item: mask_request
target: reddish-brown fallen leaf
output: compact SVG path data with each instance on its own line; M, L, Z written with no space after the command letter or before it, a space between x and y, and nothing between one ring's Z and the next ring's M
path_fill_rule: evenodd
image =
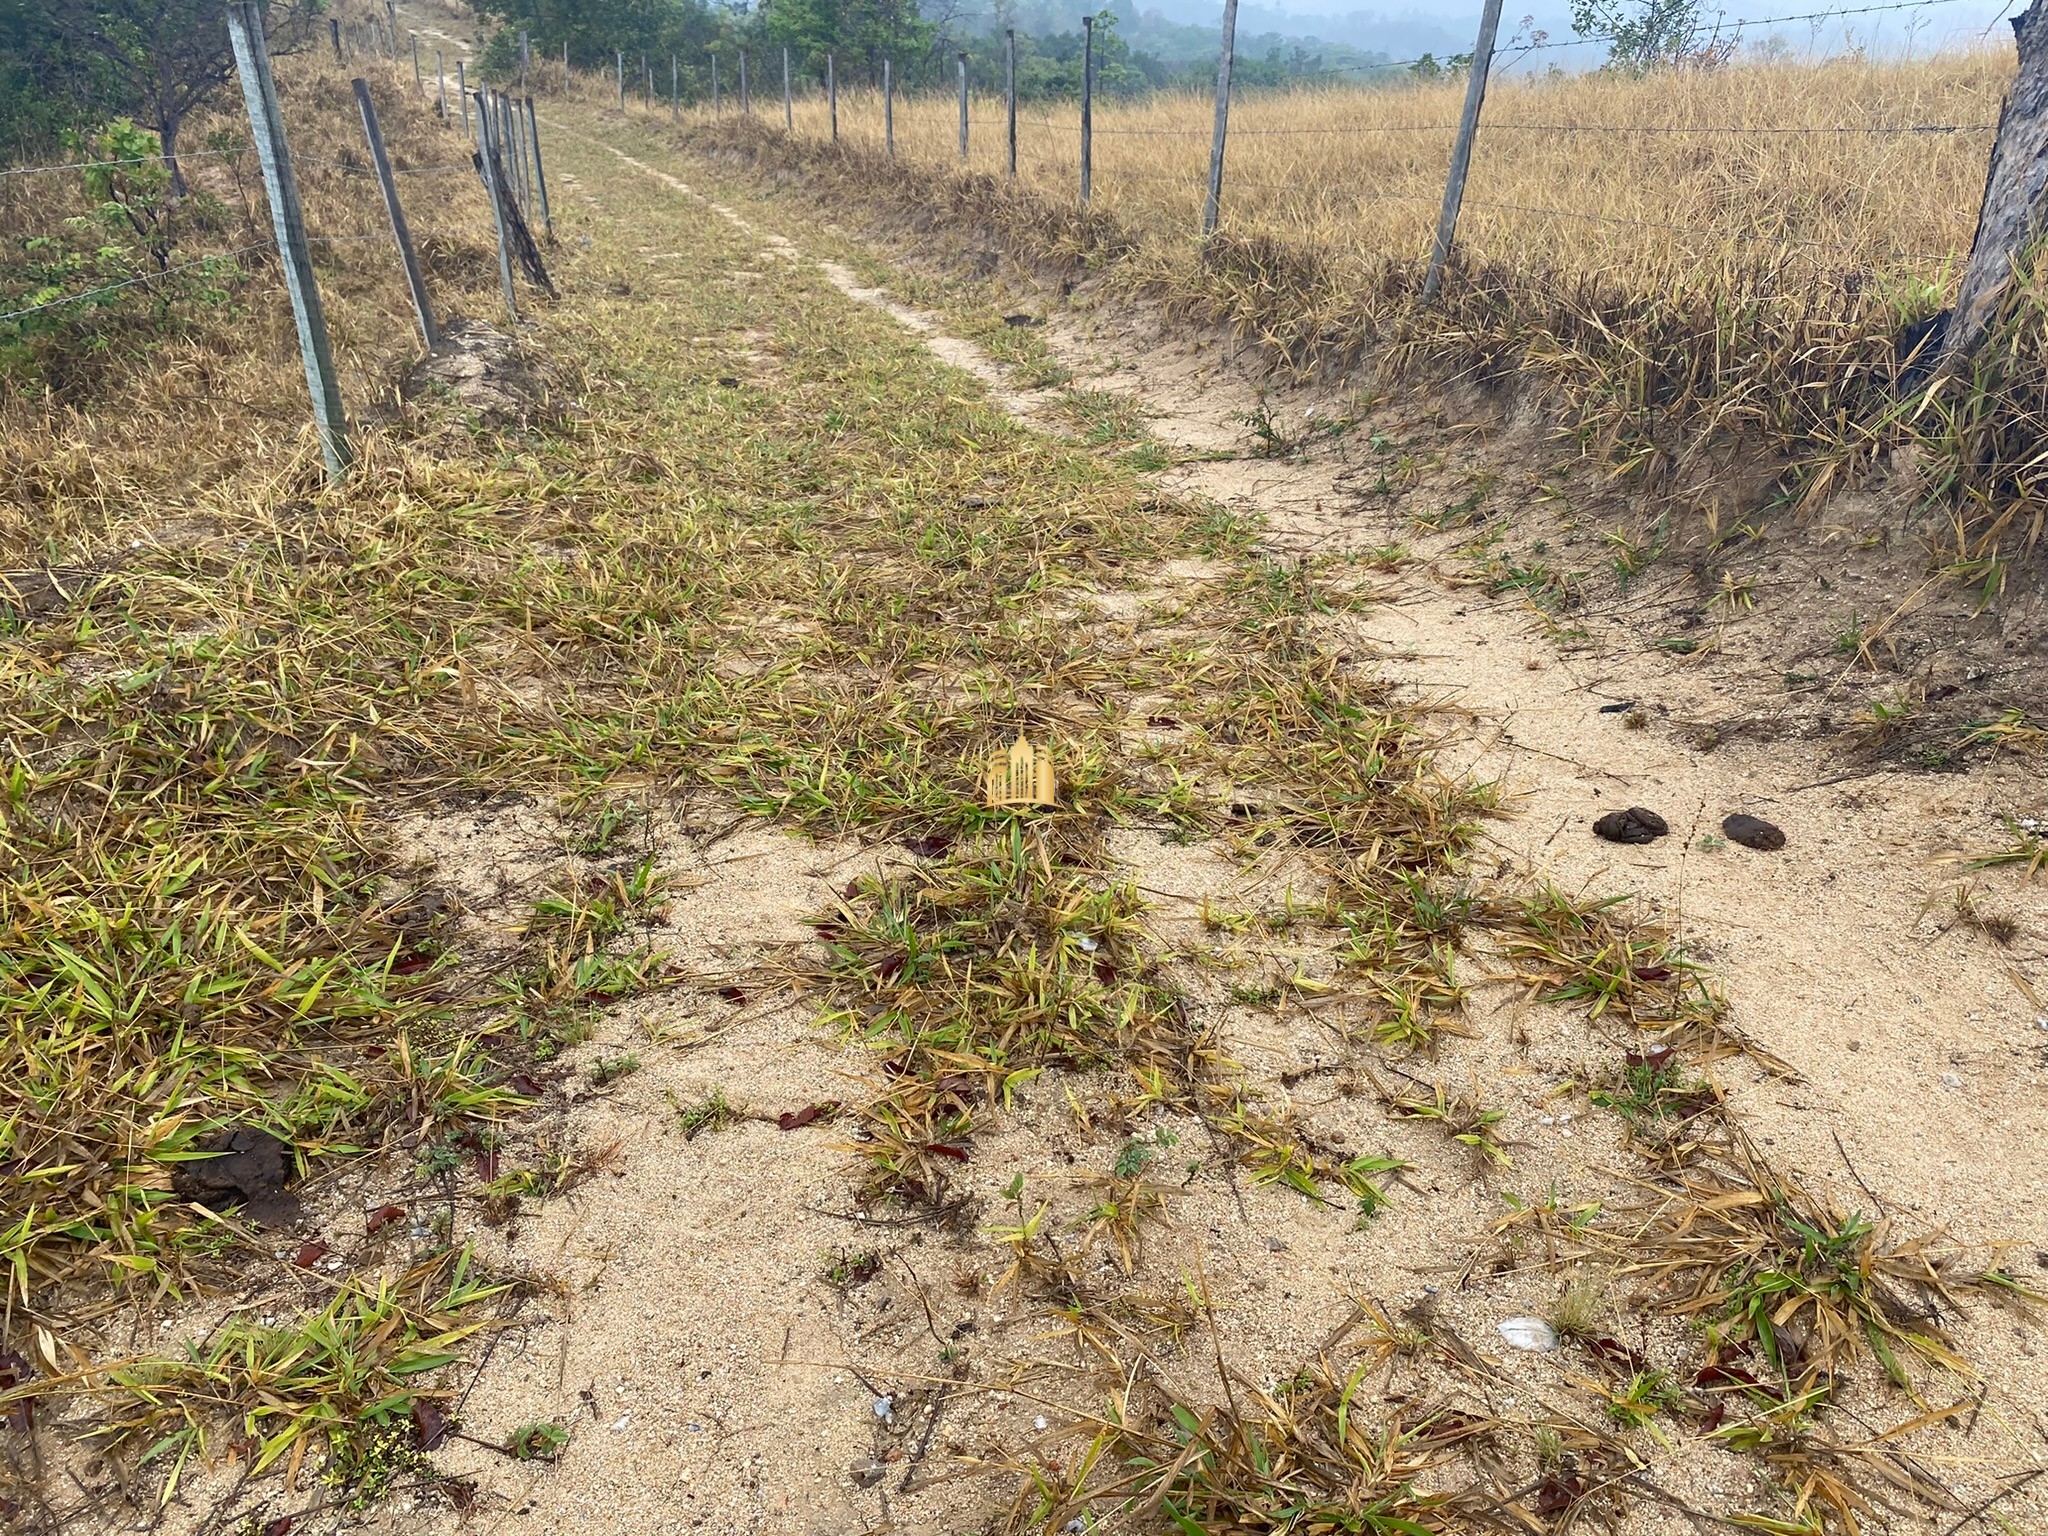
M294 1521L291 1515L277 1517L265 1523L262 1529L262 1536L288 1536L293 1527Z
M717 995L725 1000L737 1004L744 1004L746 996L743 990L735 986L726 986L718 989Z
M0 1350L0 1391L9 1391L24 1384L36 1374L26 1357L14 1351ZM32 1427L36 1396L30 1395L14 1399L7 1404L0 1419L17 1431L26 1434Z
M437 1404L427 1399L416 1399L410 1412L417 1445L421 1450L431 1451L441 1446L449 1431L446 1416Z
M1695 1386L1726 1386L1749 1387L1761 1386L1760 1379L1742 1367L1717 1364L1708 1364L1701 1367L1695 1377Z
M304 1269L310 1269L328 1253L330 1245L322 1240L311 1240L301 1244L297 1250L293 1260L295 1266Z
M932 1143L924 1148L928 1152L965 1163L970 1160L970 1154L966 1148L940 1143Z
M542 1091L540 1085L528 1074L520 1073L512 1076L507 1082L507 1087L514 1093L523 1098L533 1099L541 1096Z
M802 1128L828 1116L839 1108L838 1101L827 1101L808 1105L798 1110L779 1113L777 1119L778 1129L787 1132Z
M1594 1356L1618 1367L1633 1372L1640 1372L1646 1369L1646 1363L1637 1352L1610 1336L1584 1339L1583 1347Z
M435 956L418 953L412 953L399 958L391 967L393 974L403 976L416 975L431 969L435 962Z
M1648 982L1659 982L1667 980L1674 974L1672 968L1664 966L1636 967L1632 973L1636 980Z
M371 1235L376 1234L392 1223L402 1219L408 1214L405 1208L397 1205L388 1205L369 1213L366 1218L366 1234Z
M1537 1514L1547 1517L1563 1513L1571 1508L1585 1493L1584 1483L1577 1474L1562 1478L1555 1475L1547 1476L1536 1490L1535 1509Z

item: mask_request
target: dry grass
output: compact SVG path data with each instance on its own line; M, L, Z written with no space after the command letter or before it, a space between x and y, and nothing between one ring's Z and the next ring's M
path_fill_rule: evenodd
M61 558L73 567L105 559L138 530L114 527L145 503L170 520L224 484L308 486L311 430L295 329L274 250L225 255L271 241L269 214L239 98L228 92L190 119L184 141L192 198L170 219L172 265L223 254L223 261L193 276L127 290L112 307L55 311L56 327L26 339L22 366L0 380L0 570ZM276 60L275 73L347 409L355 422L393 414L393 376L421 347L348 77L360 70L371 86L417 248L440 313L498 318L494 233L459 120L449 126L387 65L356 57L344 68L323 48ZM78 172L0 178L0 226L10 230L9 251L0 257L0 301L25 295L14 238L81 238L75 226L92 208ZM64 280L62 290L77 293L149 263L141 257Z
M1222 229L1205 248L1196 240L1210 109L1192 96L1103 104L1097 116L1093 204L1076 206L1078 129L1037 109L1020 123L1019 179L1002 177L1000 101L980 98L963 176L949 99L899 101L896 162L881 156L878 101L842 92L840 145L827 146L822 103L806 98L787 141L776 111L688 119L685 138L777 170L836 181L921 219L935 213L1031 266L1054 262L1164 297L1170 310L1256 339L1280 367L1300 373L1358 365L1467 378L1541 403L1561 430L1653 506L1692 515L1700 542L1728 539L1775 508L1809 509L1879 473L1944 509L1929 539L1952 558L1977 559L2032 547L2047 505L2036 468L2044 387L2033 272L2010 306L2008 339L1974 373L1928 387L1904 370L1899 335L1947 303L1971 239L1992 125L2011 63L2002 51L1975 50L1922 61L1747 64L1708 74L1501 80L1490 94L1452 278L1433 309L1416 307L1459 94L1455 83L1306 92L1245 100L1235 109Z
M1650 293L1755 266L1788 241L1806 271L1832 276L1876 270L1895 282L1939 282L1970 244L1992 125L2012 66L2008 51L1989 48L1904 65L1849 59L1661 75L1645 81L1580 74L1551 80L1511 76L1491 83L1459 237L1471 264L1510 264L1570 280L1596 277ZM1377 89L1339 88L1247 97L1233 104L1222 229L1331 255L1355 279L1427 255L1464 87L1456 80ZM1106 100L1096 107L1093 185L1099 207L1163 247L1188 247L1198 230L1210 145L1211 97L1162 93L1135 104ZM1020 107L1018 179L1053 202L1078 195L1078 112L1071 103ZM956 104L951 96L898 99L895 116L898 156L923 165L958 168ZM1001 97L975 98L967 170L1000 175L1004 169ZM882 147L880 96L842 89L838 111L843 142L871 150ZM796 105L796 132L817 140L830 132L824 103L810 94ZM1942 134L1858 132L1920 124L1965 125L1974 131ZM777 101L756 106L770 123L780 117Z

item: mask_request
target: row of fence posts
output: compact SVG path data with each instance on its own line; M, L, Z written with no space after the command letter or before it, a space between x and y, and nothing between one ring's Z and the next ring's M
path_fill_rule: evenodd
M330 482L341 483L354 457L321 298L311 264L309 239L269 60L261 0L230 0L226 11L231 47L269 204L276 243L293 312L323 460ZM503 296L513 322L519 319L513 271L515 261L538 287L555 294L525 216L537 205L548 240L553 238L545 169L532 95L468 88L464 61L457 60L457 82L465 135L476 147L472 159L492 205ZM351 84L422 339L430 352L442 341L367 82L358 76ZM451 124L444 65L436 52L436 104L443 124ZM424 96L427 88L416 35L412 40L416 89ZM387 0L393 68L399 63L394 6ZM329 34L337 62L344 59L339 23L331 20ZM521 32L521 85L531 69L526 34Z
M1422 294L1424 304L1437 298L1454 243L1502 8L1502 0L1485 0ZM1221 214L1238 0L1224 0L1210 156L1201 216L1201 234L1205 240L1216 233ZM1084 16L1080 104L1079 196L1084 205L1093 200L1094 16ZM1006 174L1014 180L1018 167L1016 29L1005 28ZM956 55L959 159L969 160L970 106L968 55L963 50ZM882 64L884 152L895 155L893 68L886 58ZM831 141L840 137L835 54L825 53L825 90ZM785 128L793 131L793 100L790 52L782 49L782 86ZM740 111L751 112L747 83L748 51L739 49ZM679 62L671 53L671 117L680 120ZM712 108L719 111L718 55L710 55ZM616 57L619 107L625 107L624 53Z

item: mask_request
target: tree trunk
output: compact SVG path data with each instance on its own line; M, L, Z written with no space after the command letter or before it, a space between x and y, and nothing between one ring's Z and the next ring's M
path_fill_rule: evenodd
M182 125L182 113L162 113L157 126L163 156L170 175L169 188L170 201L182 201L187 194L188 188L177 154L177 144Z
M1941 361L1944 368L1968 358L1985 337L2019 261L2048 228L2048 0L2034 0L2027 11L2013 21L2018 58L2017 73L2003 105L1989 163L1978 225L1958 296L1942 338Z

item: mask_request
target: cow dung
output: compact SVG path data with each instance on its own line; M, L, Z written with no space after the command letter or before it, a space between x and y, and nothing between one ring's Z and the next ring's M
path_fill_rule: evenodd
M1668 834L1669 828L1664 818L1654 811L1639 806L1610 812L1599 818L1593 825L1595 835L1607 841L1625 844L1646 844Z
M1786 847L1786 837L1783 831L1772 823L1747 814L1737 813L1726 818L1722 825L1722 831L1729 841L1760 851L1777 851Z

